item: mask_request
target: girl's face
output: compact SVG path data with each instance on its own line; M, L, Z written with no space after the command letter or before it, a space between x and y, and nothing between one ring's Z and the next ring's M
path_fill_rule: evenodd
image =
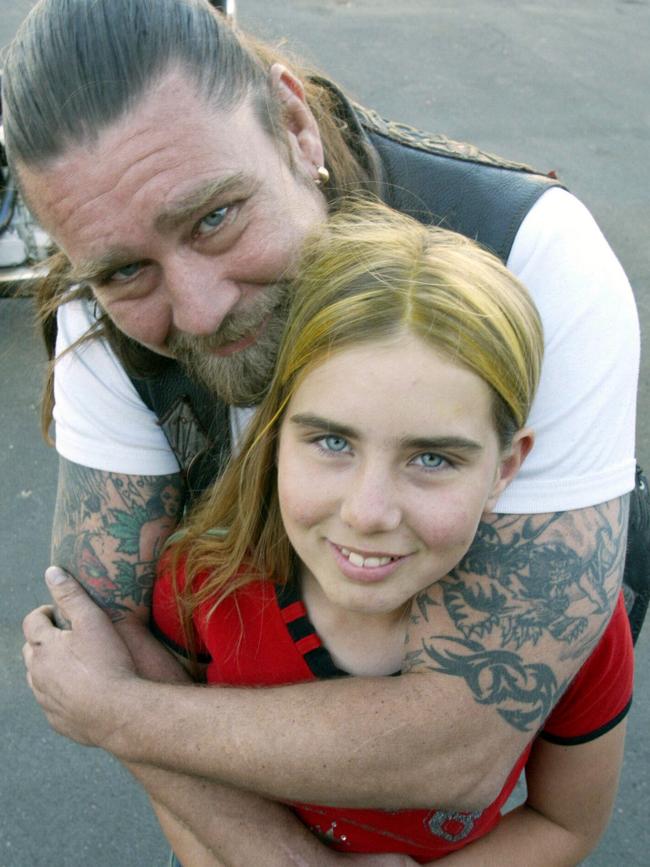
M467 551L483 513L490 510L533 444L530 430L519 431L505 455L501 450L492 418L492 397L489 387L479 376L443 357L419 338L406 334L393 339L364 344L338 352L308 373L292 396L281 425L278 455L278 484L280 508L288 537L303 565L303 580L312 583L334 608L398 620L413 596L449 572Z

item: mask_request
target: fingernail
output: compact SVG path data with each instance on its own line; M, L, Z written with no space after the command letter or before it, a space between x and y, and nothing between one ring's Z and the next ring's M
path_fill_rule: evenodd
M48 567L45 573L45 577L48 584L53 585L57 585L62 583L66 580L66 576L65 572L58 567Z

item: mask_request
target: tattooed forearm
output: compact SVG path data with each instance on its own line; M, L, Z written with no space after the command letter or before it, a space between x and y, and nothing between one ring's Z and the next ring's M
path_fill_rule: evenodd
M117 621L132 613L145 620L148 616L156 562L165 541L176 526L182 512L184 491L178 474L162 476L130 476L100 471L76 465L61 458L58 494L53 527L52 560L65 568L81 582L89 594Z
M428 670L463 678L479 704L494 705L500 716L520 731L535 731L549 714L568 682L559 685L551 666L537 663L526 664L519 654L506 650L488 650L479 642L444 636L432 636L430 640L422 642L423 648L417 658L412 656L405 670L414 671L416 662Z
M474 543L462 563L443 581L417 596L413 603L403 671L434 671L464 678L478 703L494 705L502 717L520 731L534 731L541 725L573 675L604 632L619 591L625 557L628 502L627 497L603 505L568 513L524 517L498 516L481 525ZM444 617L435 608L443 608Z

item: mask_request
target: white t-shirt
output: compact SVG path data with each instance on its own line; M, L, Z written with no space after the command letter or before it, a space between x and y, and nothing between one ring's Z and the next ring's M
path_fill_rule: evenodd
M588 211L574 196L555 187L542 195L522 222L507 264L529 289L540 312L545 334L545 356L540 384L529 420L536 433L536 444L518 476L501 497L495 511L506 513L536 513L582 508L620 496L633 488L635 463L634 440L640 339L637 313L631 289L624 272ZM60 360L55 371L56 448L65 459L100 470L141 475L167 474L178 470L178 464L153 413L143 403L108 345L94 339ZM59 310L57 354L83 334L93 321L92 304L75 300ZM231 413L233 430L239 430L243 421L241 413Z

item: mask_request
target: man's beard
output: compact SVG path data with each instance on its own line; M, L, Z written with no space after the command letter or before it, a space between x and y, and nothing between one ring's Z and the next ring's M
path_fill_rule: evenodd
M239 406L253 406L260 402L270 384L286 319L289 300L288 283L280 283L267 286L255 304L245 311L226 315L216 334L206 337L199 337L182 333L175 334L167 341L167 347L195 381L199 381L214 394L229 404ZM260 328L260 333L251 345L225 356L213 355L214 350L255 333Z

